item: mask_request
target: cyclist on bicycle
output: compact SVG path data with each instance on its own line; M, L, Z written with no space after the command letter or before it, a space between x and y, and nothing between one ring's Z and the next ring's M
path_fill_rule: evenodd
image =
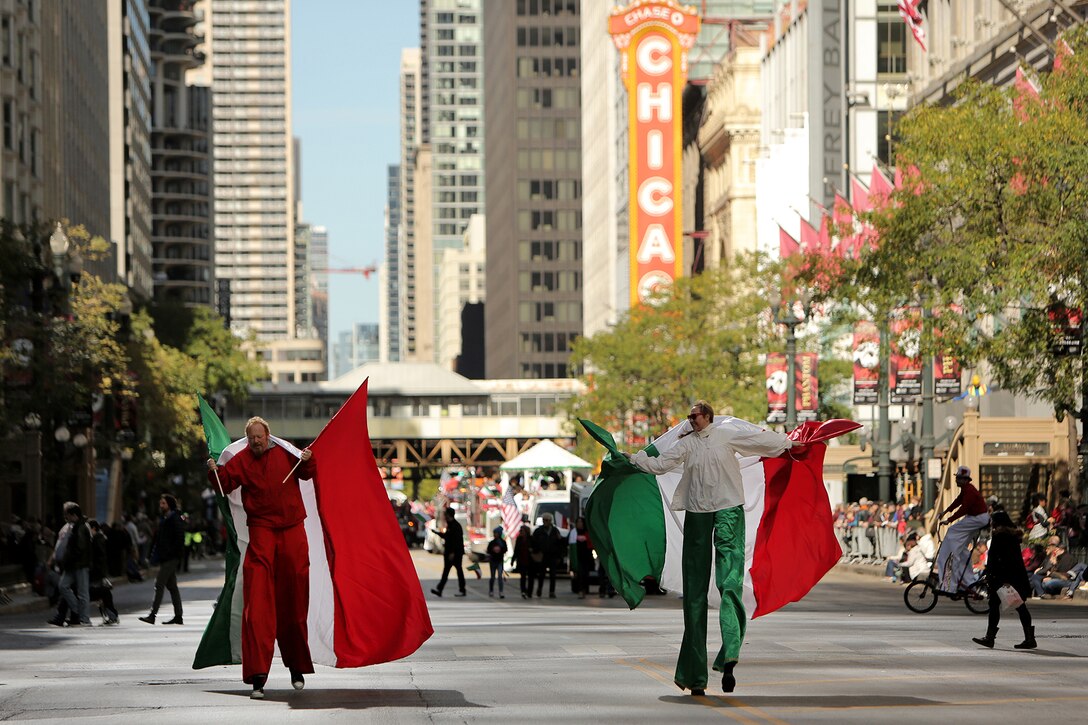
M941 577L940 589L945 593L954 594L971 582L963 580L968 567L968 543L977 532L990 524L989 506L971 482L972 478L970 470L967 466L961 466L956 470L955 479L961 490L959 494L948 507L939 513L937 518L945 525L951 524L948 529L938 555L937 569ZM949 557L953 560L951 572L946 571Z

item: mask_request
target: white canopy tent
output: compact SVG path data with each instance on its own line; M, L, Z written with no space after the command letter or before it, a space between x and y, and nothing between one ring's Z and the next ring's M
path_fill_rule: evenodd
M559 446L552 441L546 439L541 441L526 451L500 466L504 481L509 480L509 474L513 472L533 472L552 471L561 472L564 477L564 488L569 491L573 478L573 471L578 470L590 471L594 468L593 464L589 463Z

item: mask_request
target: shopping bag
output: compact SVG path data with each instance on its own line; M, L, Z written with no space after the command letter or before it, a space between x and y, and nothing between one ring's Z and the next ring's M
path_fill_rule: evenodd
M1001 603L1001 608L1006 611L1018 608L1023 604L1023 599L1013 586L1006 584L997 589L997 595Z

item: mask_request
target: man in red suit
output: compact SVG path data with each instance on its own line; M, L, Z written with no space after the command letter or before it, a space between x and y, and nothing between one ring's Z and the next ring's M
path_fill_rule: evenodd
M297 458L271 440L268 424L261 417L252 417L245 428L248 446L220 468L213 459L208 459L209 479L214 483L217 479L225 495L240 487L250 535L243 565L242 661L244 682L253 686L253 699L263 698L275 642L279 643L283 663L289 668L293 688L300 691L305 684L303 675L314 672L307 640L307 614L309 599L309 569L308 546L304 528L305 510L298 481L313 478L316 466L309 447Z

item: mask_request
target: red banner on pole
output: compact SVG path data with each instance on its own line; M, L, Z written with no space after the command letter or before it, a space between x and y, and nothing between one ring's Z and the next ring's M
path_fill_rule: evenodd
M814 421L818 419L819 400L818 395L818 353L806 352L796 354L797 375L796 380L796 400L797 418L799 422Z
M855 324L853 345L854 381L853 404L858 405L878 405L880 356L879 341L879 331L874 323L867 321L860 321Z
M774 424L780 424L786 421L788 378L786 355L782 353L768 353L766 367L766 382L768 401L768 409L767 422Z
M914 404L920 398L922 390L922 366L920 352L920 311L917 307L904 310L906 317L891 321L891 341L890 404Z

